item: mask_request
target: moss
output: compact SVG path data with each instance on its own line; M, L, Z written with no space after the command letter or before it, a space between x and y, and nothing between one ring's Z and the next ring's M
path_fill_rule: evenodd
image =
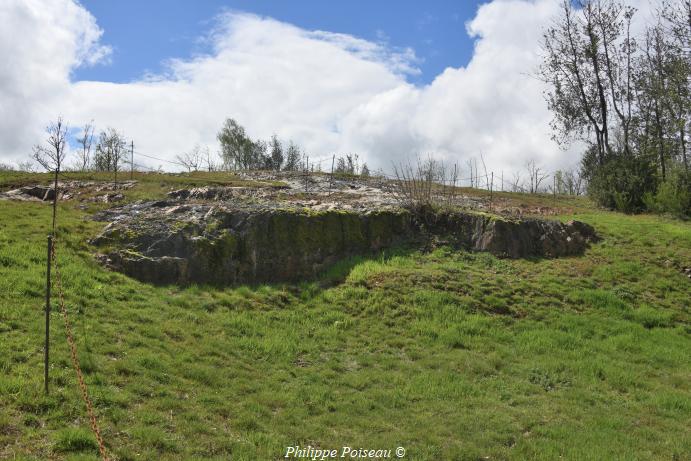
M207 238L200 238L195 241L197 252L207 260L212 267L216 267L236 255L239 244L238 237L234 235L228 230L224 230L216 237L211 239Z
M173 232L184 230L192 225L193 224L188 221L176 221L172 223L170 227Z

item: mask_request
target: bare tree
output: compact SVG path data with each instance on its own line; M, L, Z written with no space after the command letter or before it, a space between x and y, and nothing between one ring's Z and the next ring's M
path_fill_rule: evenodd
M77 141L82 149L76 153L78 153L78 161L77 168L81 171L85 171L89 169L91 158L91 150L93 142L94 132L94 127L92 123L88 123L84 125L81 137L77 138Z
M213 160L210 148L206 145L202 150L203 161L205 165L205 169L209 172L216 171L221 169L219 164ZM218 155L220 156L220 152Z
M544 171L541 167L536 164L535 160L530 160L526 163L525 168L528 173L529 177L529 193L534 194L538 192L542 182L549 177L549 174Z
M34 172L35 168L35 164L31 161L22 161L24 162L19 162L17 166L18 170L24 172Z
M513 192L522 192L523 188L521 184L521 176L520 172L514 172L513 175L513 180L511 183L511 187Z
M53 204L52 224L53 232L55 228L57 198L58 196L58 179L61 168L66 155L66 150L67 142L66 138L67 134L67 124L63 121L62 117L58 117L57 121L51 124L46 128L47 138L44 145L36 144L33 149L32 158L37 162L45 169L50 172L54 172L54 187L53 191L54 195Z
M176 155L176 160L188 169L188 172L198 171L204 160L204 155L200 146L197 143L192 150L188 152L181 155Z

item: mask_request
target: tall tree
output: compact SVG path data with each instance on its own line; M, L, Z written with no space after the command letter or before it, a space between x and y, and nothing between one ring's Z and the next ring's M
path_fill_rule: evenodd
M284 170L289 171L298 171L300 168L300 164L301 154L298 146L291 140L289 143L286 154L286 160Z
M255 154L255 148L254 144L246 134L245 129L232 118L228 118L225 122L220 132L218 133L217 138L221 146L221 152L225 168L228 169L249 169L253 166Z
M271 139L270 144L271 168L279 172L283 164L284 158L282 145L276 135L274 134Z
M561 17L543 34L542 45L544 52L543 62L539 69L539 77L551 85L546 94L548 105L554 116L552 123L555 140L564 143L575 137L593 142L597 147L597 160L601 165L612 152L610 138L614 116L625 132L625 150L629 151L630 125L633 101L632 80L632 70L635 45L630 36L630 24L634 11L613 0L581 0L575 3L570 0L562 0Z

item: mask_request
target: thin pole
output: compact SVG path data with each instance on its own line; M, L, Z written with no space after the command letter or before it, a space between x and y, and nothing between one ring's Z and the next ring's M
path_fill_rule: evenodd
M46 284L46 294L45 317L45 335L44 358L44 377L45 393L48 394L49 390L49 355L50 333L50 316L51 308L50 304L51 288L51 266L52 256L53 236L49 234L47 242L47 261Z
M492 209L493 195L493 172L491 172L491 176L490 191L490 210Z
M331 190L333 182L333 175L335 159L335 153L332 157L332 164L330 177L329 188L329 195L331 194Z
M56 217L56 213L58 194L58 184L59 166L57 166L55 171L54 184L54 196L53 200L52 221L52 230L53 234L55 233Z
M133 177L134 166L133 153L133 139L131 142L131 173L130 178L132 181Z

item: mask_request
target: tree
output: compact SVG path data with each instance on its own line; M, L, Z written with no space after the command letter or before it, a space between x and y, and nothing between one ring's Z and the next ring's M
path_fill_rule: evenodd
M252 151L251 157L248 161L247 169L272 169L272 162L271 158L268 154L268 147L266 142L262 140L257 140L252 143Z
M81 150L77 151L78 159L77 168L81 171L85 171L89 169L90 165L91 150L93 142L94 132L94 127L92 123L88 123L84 125L81 137L77 138L77 141L81 148Z
M117 189L117 174L119 170L126 152L126 143L124 137L113 128L110 127L100 133L93 160L93 168L98 171L114 172L114 178L115 189Z
M366 163L363 163L361 170L360 175L362 178L369 178L370 176L370 171Z
M298 146L294 144L292 140L289 143L286 154L286 160L284 168L285 171L298 171L300 168L300 164L301 154Z
M338 157L336 162L336 166L335 173L354 175L358 173L359 169L359 156L356 154L347 154L344 156Z
M198 171L204 159L204 154L201 148L197 143L192 150L188 152L181 155L176 155L176 160L188 169L188 172Z
M271 139L270 144L271 169L278 171L280 171L283 164L284 158L282 146L276 135L274 134Z
M66 156L66 150L67 142L66 138L68 129L67 124L63 122L62 117L58 117L57 121L51 124L46 128L47 138L44 145L34 145L32 158L37 162L45 169L50 172L54 172L54 193L52 219L52 227L54 232L55 227L57 199L58 195L58 179L62 164Z
M219 169L219 166L212 158L211 152L208 146L205 146L202 151L203 160L206 166L207 171L211 172ZM220 156L220 152L218 155Z
M570 0L563 0L561 18L543 34L542 45L545 55L538 73L541 79L551 85L546 94L548 106L554 117L551 123L556 141L564 143L575 137L589 141L594 133L598 161L601 165L612 151L610 137L614 116L624 132L624 150L630 151L630 134L634 96L632 84L635 43L630 36L630 24L635 10L624 6L613 0L580 0L574 3Z
M529 193L534 194L540 190L540 186L543 181L549 177L549 174L544 171L540 166L538 166L534 160L530 160L526 163L525 168L528 173L529 179Z
M227 169L249 169L254 166L255 150L255 145L247 136L243 127L238 124L234 119L228 118L225 122L220 132L218 133L217 138L221 145L221 149L224 166Z

